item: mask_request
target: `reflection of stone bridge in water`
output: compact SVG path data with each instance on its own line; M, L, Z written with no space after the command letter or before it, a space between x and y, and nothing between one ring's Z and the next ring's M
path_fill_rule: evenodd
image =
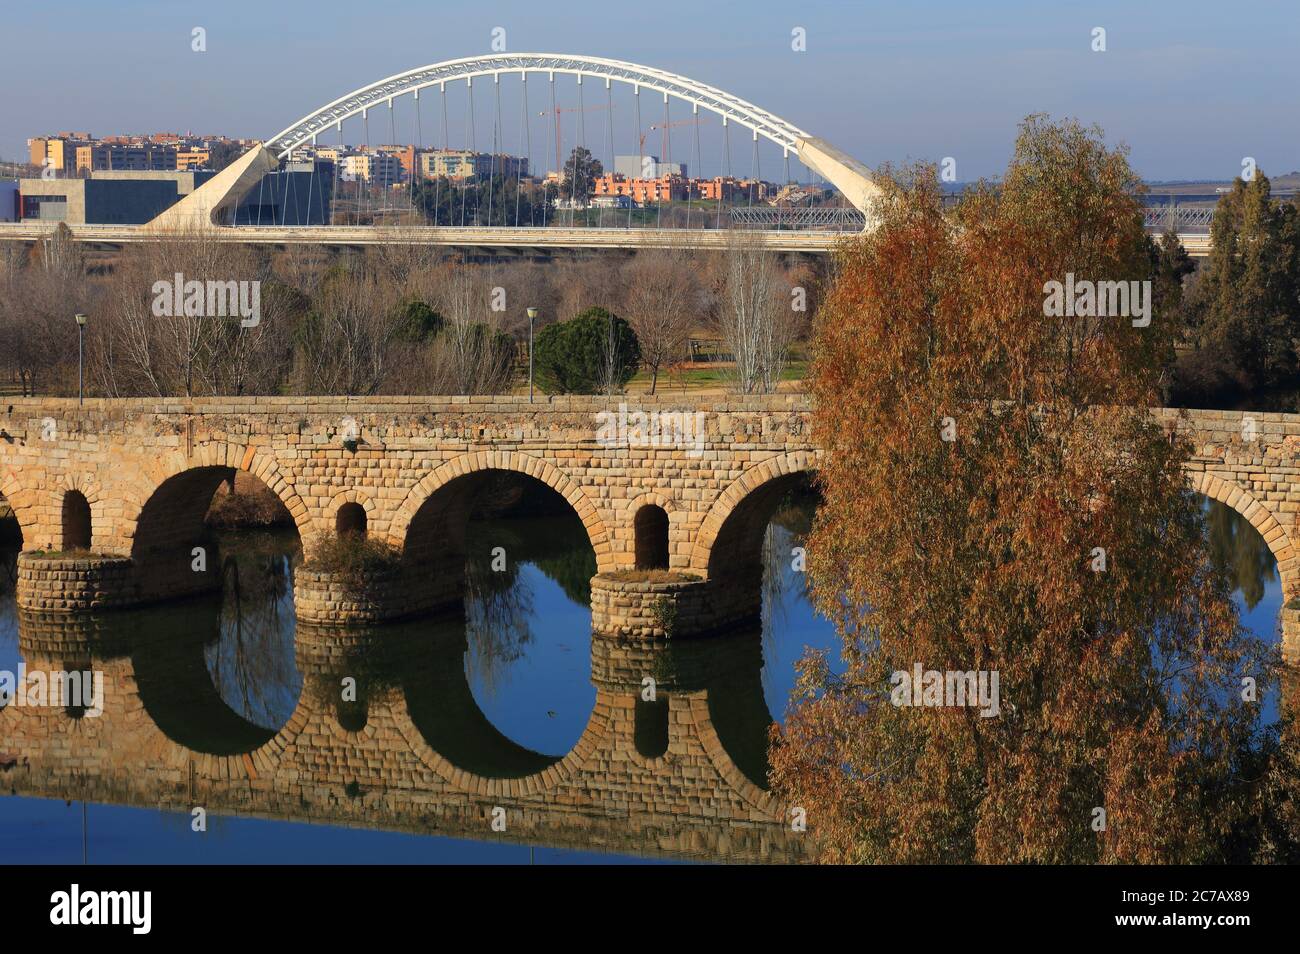
M810 856L806 836L792 832L781 807L763 787L769 716L761 687L761 639L753 632L695 641L592 640L592 679L598 691L589 723L573 750L559 759L532 752L507 739L488 721L471 694L464 667L465 631L460 619L397 624L366 632L300 625L295 652L304 687L293 714L278 732L249 723L223 701L204 662L204 647L217 635L216 605L202 598L143 614L20 614L20 648L29 669L52 671L92 668L104 671L103 715L93 717L59 707L8 706L0 710L0 749L17 760L0 774L5 789L24 795L234 814L649 856L738 861L795 861ZM357 679L357 702L342 702L341 683L347 675ZM642 678L649 673L658 681L655 701L642 701ZM492 832L493 808L505 808L506 832Z
M550 487L576 511L595 551L597 575L592 584L593 627L604 635L700 634L755 620L760 606L762 532L779 501L815 467L820 451L810 443L808 398L794 394L764 397L637 397L632 410L652 415L645 423L630 415L626 424L704 425L673 446L623 430L601 436L601 412L618 412L617 399L570 397L532 403L517 397L409 398L217 398L184 400L16 400L0 413L0 492L12 505L28 549L90 548L95 557L73 561L25 556L19 560L19 605L43 611L122 607L184 595L218 586L216 569L194 573L190 553L204 538L204 515L217 487L241 469L261 479L285 504L304 543L337 526L359 527L401 549L401 566L358 583L325 573L298 573L296 600L300 620L334 623L370 622L416 615L457 604L463 587L467 521L476 495L497 473L513 472ZM1286 601L1297 597L1296 519L1300 506L1300 415L1159 410L1157 416L1188 433L1198 451L1188 474L1194 488L1244 514L1276 556ZM1286 655L1300 655L1296 605L1289 602L1283 613ZM631 580L622 572L636 567L675 570L678 578L651 582Z
M28 662L104 659L106 713L96 720L58 711L8 707L0 716L4 750L20 756L4 782L22 793L210 809L486 837L491 807L508 808L508 838L550 844L742 859L796 858L805 850L781 807L762 789L767 713L758 679L762 656L752 630L761 601L763 531L776 508L818 463L804 395L636 399L635 411L699 414L704 430L679 443L600 438L600 411L617 411L617 401L566 397L530 404L520 398L227 398L196 401L16 399L0 413L0 492L15 512L27 551L87 548L92 554L70 559L27 552L19 561L18 595ZM596 706L586 731L570 753L554 761L516 746L487 723L464 682L464 636L437 637L431 622L384 625L368 650L351 647L353 628L457 607L464 587L468 523L476 496L504 471L553 489L581 519L595 554L592 609ZM278 733L251 726L222 703L212 685L190 622L143 649L115 637L135 606L219 588L219 560L196 572L192 548L207 544L204 517L218 487L240 471L256 476L285 504L305 545L332 529L362 530L399 548L401 563L360 580L300 569L295 576L300 665L307 679L297 710ZM1277 559L1284 595L1284 650L1293 662L1300 653L1295 545L1300 504L1300 415L1155 411L1193 439L1190 485L1248 518ZM363 707L338 705L338 678L372 664ZM638 703L646 673L660 679L660 703ZM651 583L624 572L641 566L677 572ZM716 636L729 628L749 625L749 637Z

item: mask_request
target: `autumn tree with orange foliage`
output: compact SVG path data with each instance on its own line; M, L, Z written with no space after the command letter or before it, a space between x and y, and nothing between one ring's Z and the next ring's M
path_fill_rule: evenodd
M842 635L846 671L838 676L817 656L805 662L785 729L773 731L772 783L788 804L802 806L828 860L862 862L1202 862L1226 859L1252 808L1252 794L1237 762L1258 741L1258 705L1241 699L1241 677L1256 677L1263 698L1274 676L1273 651L1241 628L1225 581L1208 560L1199 505L1180 470L1191 451L1142 409L1155 406L1174 335L1167 316L1156 313L1145 328L1126 317L1045 317L1044 300L1048 281L1149 279L1151 265L1134 176L1123 151L1108 150L1098 130L1029 117L1000 187L975 189L953 210L945 210L931 169L885 179L876 229L840 250L833 287L815 322L815 438L828 454L819 476L824 498L808 545L814 598ZM891 674L922 669L999 673L1000 714L985 717L977 707L891 705Z

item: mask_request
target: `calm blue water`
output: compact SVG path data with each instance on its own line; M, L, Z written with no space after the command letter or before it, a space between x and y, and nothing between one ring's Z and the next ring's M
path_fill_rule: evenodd
M473 702L499 734L533 752L558 757L568 752L584 731L597 695L591 680L590 610L583 588L595 564L576 519L550 518L481 521L470 535L483 552L501 542L517 563L498 574L478 563L466 612L464 670ZM638 859L543 847L250 818L210 816L206 835L192 834L188 816L151 809L91 804L86 807L85 849L91 862L352 862L573 863ZM291 575L297 557L293 535L237 534L223 548L235 556L220 607L211 613L213 632L197 634L193 650L224 705L253 727L273 732L289 720L304 682L295 662ZM765 550L768 569L764 595L762 692L769 714L782 721L794 681L795 662L806 648L835 649L833 628L813 612L805 590L805 575L794 568L792 550L802 542L809 511L795 507L779 512L769 528ZM83 853L83 806L78 802L6 796L0 799L0 860L11 863L76 863ZM1235 595L1245 625L1276 643L1281 591L1271 556L1251 527L1231 514L1208 511L1211 537L1239 582ZM11 590L0 595L0 669L15 670L19 662L18 623ZM159 628L169 642L176 642L176 617L159 610Z

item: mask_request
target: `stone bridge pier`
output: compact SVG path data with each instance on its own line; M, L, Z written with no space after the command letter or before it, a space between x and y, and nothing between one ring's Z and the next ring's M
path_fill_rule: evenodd
M25 550L19 565L18 600L25 609L54 612L134 606L218 587L217 560L196 561L196 554L211 545L203 520L217 487L241 471L258 479L285 504L309 556L317 540L343 527L390 543L401 558L358 579L308 567L297 572L295 600L300 620L322 624L372 623L415 616L457 603L462 593L469 515L476 496L504 472L546 488L577 515L594 550L597 574L592 583L592 627L602 635L647 638L706 634L754 621L760 611L763 531L780 503L814 471L822 451L810 442L810 404L803 394L765 396L557 397L531 403L525 397L263 398L76 400L27 398L0 405L0 495L18 519ZM1287 659L1300 662L1300 568L1296 550L1300 502L1300 415L1155 409L1158 421L1187 435L1196 449L1188 468L1189 487L1236 510L1258 530L1276 559L1285 603L1281 623Z

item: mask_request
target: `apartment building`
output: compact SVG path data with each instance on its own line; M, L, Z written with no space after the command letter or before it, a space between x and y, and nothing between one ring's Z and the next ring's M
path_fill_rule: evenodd
M402 165L397 156L386 152L359 152L343 156L342 162L342 175L344 179L356 180L381 186L386 188L403 181Z
M178 151L175 146L148 142L137 143L109 141L105 140L93 144L81 145L76 148L76 172L83 173L98 171L175 171L178 167Z
M495 155L464 150L439 150L422 151L419 155L419 165L422 176L429 178L445 177L452 179L465 179L499 175L509 178L529 177L529 166L527 158L499 154Z

